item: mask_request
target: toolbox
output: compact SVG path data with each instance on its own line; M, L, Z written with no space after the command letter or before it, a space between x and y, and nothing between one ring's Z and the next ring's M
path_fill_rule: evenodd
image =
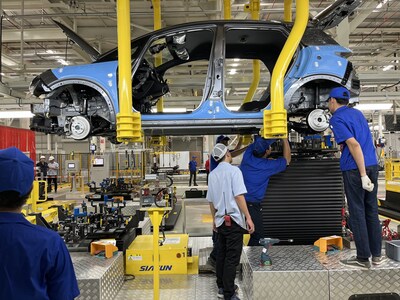
M393 259L397 261L400 261L400 240L394 240L390 241L386 241L385 247L386 251L386 255L391 259Z

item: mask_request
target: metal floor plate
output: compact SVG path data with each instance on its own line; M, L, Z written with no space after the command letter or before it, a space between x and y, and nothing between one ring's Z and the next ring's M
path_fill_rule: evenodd
M165 275L160 278L160 299L165 300L202 300L217 299L217 290L215 274L202 274L200 275ZM122 288L115 298L115 300L149 299L153 299L153 280L152 276L139 276L131 281L125 282ZM236 282L239 286L239 297L243 300L247 300L242 290L241 282L237 280Z

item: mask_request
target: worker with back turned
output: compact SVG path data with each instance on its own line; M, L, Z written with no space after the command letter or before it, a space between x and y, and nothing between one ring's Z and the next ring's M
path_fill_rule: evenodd
M381 254L382 242L381 227L378 215L377 192L378 184L378 165L376 153L368 123L363 114L358 110L348 107L350 99L350 91L343 87L332 88L327 101L329 110L332 114L330 121L330 127L333 131L335 140L341 147L341 154L340 163L350 218L349 219L349 225L352 232L356 247L357 255L349 259L341 260L340 263L344 265L359 268L369 269L372 265L369 259L372 255L372 264L378 265L385 261L386 257Z
M57 232L29 223L21 213L22 209L30 194L34 178L34 162L18 149L13 147L0 151L0 199L0 299L15 300L27 299L32 300L71 300L79 295L78 286L70 256L64 242Z

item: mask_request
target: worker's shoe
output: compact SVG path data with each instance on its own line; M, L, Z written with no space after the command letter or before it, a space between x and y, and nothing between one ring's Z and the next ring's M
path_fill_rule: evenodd
M378 257L374 257L373 255L372 260L372 264L375 265L379 265L385 262L386 260L387 262L387 257L383 255L382 255Z
M345 265L343 266L348 266L356 268L364 269L368 269L371 268L371 263L369 260L365 261L360 261L362 260L357 259L357 257L352 257L352 258L344 260L340 260L340 264Z
M217 297L221 299L224 299L224 292L223 288L219 288L218 291ZM231 299L237 299L241 300L238 298L233 298L234 297L236 296L237 297L237 292L238 294L239 289L238 285L235 284L235 292L234 296L233 295Z

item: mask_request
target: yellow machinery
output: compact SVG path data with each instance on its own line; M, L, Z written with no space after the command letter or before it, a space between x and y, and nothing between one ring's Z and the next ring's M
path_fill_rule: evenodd
M159 268L160 274L198 274L198 256L191 256L191 249L188 248L188 244L189 236L186 234L172 234L165 236L165 240L160 242L159 249ZM135 275L136 276L153 274L154 267L153 256L153 236L149 235L141 235L136 237L136 238L126 251L126 273Z
M125 257L126 259L126 274L138 275L153 274L153 300L160 300L159 285L159 274L198 274L198 257L192 257L191 252L188 247L188 235L184 234L163 236L160 242L159 231L159 227L162 221L165 212L170 211L171 207L152 207L140 209L147 212L153 225L153 236L138 236L126 251Z
M32 191L25 205L22 210L22 212L26 217L28 221L34 224L40 225L38 219L38 215L48 223L57 223L59 219L59 208L53 206L62 206L66 209L72 211L75 201L47 201L47 181L34 181ZM44 200L39 200L39 190L42 183L45 191Z
M386 181L385 185L386 191L397 192L395 193L400 193L400 158L393 158L391 159L386 159L385 162L385 181Z
M386 193L385 200L380 199L379 203L380 205L379 209L379 213L388 217L400 220L400 158L391 158L385 160L385 185Z

